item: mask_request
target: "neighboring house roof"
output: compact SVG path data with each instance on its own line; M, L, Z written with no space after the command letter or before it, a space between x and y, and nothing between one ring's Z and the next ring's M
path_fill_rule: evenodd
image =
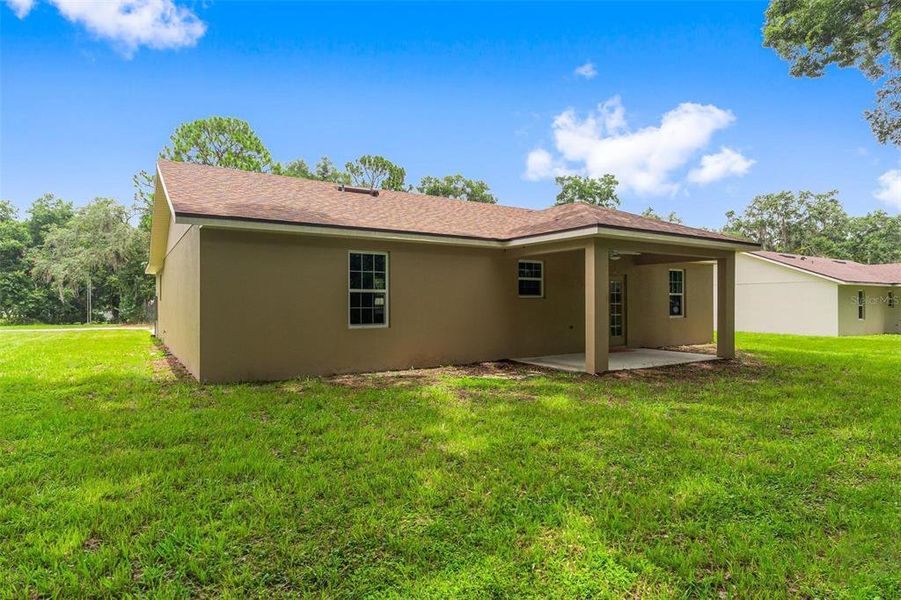
M177 221L180 216L187 222L194 218L339 228L477 239L503 242L594 227L636 231L757 247L754 242L710 231L643 217L622 211L580 204L561 205L539 210L464 201L413 193L381 190L375 195L343 191L334 183L163 160L159 160L157 170Z
M748 254L798 269L843 283L894 285L901 285L901 263L870 265L860 263L853 261L819 257L815 257L768 251L755 251Z

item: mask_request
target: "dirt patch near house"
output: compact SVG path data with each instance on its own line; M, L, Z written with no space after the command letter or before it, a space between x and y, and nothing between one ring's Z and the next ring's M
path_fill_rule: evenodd
M744 353L739 353L736 358L686 363L648 368L613 371L605 373L598 377L629 381L642 381L652 383L665 383L675 381L689 381L701 383L715 378L728 376L753 381L763 378L772 373L772 367L766 365L751 355ZM668 350L699 353L700 354L715 354L715 345L712 352L704 352L705 346L682 346L662 348Z
M567 371L504 360L434 368L372 373L337 375L323 378L324 382L356 388L412 387L437 383L443 378L456 377L494 378L508 380L521 380L540 376L565 378L570 380L599 381L610 379L630 381L665 382L679 380L703 381L718 376L734 376L754 378L763 377L770 369L750 355L742 353L735 359L697 362L640 369L612 371L599 375ZM715 354L715 346L711 345L712 351L706 351L708 346L684 346L665 349L710 354Z
M180 361L169 350L160 339L152 336L155 356L152 362L153 374L153 378L158 381L195 381L192 375Z
M740 353L736 359L698 362L639 369L612 371L599 375L561 370L507 360L493 361L441 367L370 373L333 375L320 378L322 382L357 389L408 388L436 384L446 378L494 378L504 380L522 380L535 377L559 377L571 380L598 381L605 379L663 382L678 380L702 381L718 375L761 377L770 370L750 354ZM154 379L158 381L196 381L187 369L158 338L152 337L155 356L152 362ZM660 348L666 350L715 355L717 346L711 344L694 346L675 346ZM287 380L284 384L296 384L298 380ZM264 385L271 382L259 382Z
M381 387L410 387L435 383L446 377L467 377L494 378L508 380L517 380L559 372L530 365L505 360L452 366L371 373L337 375L323 378L323 381L343 386L364 388Z
M688 352L702 354L716 355L717 351L717 345L712 343L711 344L689 345L667 346L662 347L658 349L679 352Z

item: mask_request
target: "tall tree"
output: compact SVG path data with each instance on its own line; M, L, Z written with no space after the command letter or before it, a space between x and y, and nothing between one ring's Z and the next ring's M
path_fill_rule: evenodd
M49 192L36 199L28 210L29 217L28 226L33 245L38 246L42 244L47 233L54 227L62 227L74 216L75 212L72 203L61 199Z
M798 198L802 208L801 234L796 251L801 254L816 256L841 256L846 254L846 246L849 229L849 218L837 196L839 191L834 190L823 194L815 194L803 191L799 193Z
M27 224L17 220L17 211L11 202L0 200L0 319L13 322L25 321L30 311L30 302L32 298L28 264L25 258L25 254L31 242L31 238Z
M666 221L671 223L682 224L683 222L676 212L672 211L665 217L656 212L653 207L649 207L641 213L642 216L662 221Z
M364 155L354 161L346 163L345 168L351 179L353 185L373 189L381 189L397 191L402 191L406 190L405 177L405 170L382 156L374 155Z
M892 217L883 211L878 210L863 216L850 218L848 236L845 245L845 258L868 264L901 263L901 214Z
M820 77L828 65L834 64L840 67L855 67L873 82L884 78L882 87L877 93L877 103L875 109L864 112L875 136L882 143L901 145L901 3L897 0L772 0L766 12L766 22L764 28L764 46L772 48L783 58L791 62L790 73L797 77Z
M350 178L348 174L339 170L328 156L324 156L316 163L313 178L323 181L327 181L335 183L350 183Z
M110 275L107 281L111 292L116 296L118 301L116 305L119 320L127 322L144 322L147 318L147 303L154 296L155 280L144 273L147 264L150 241L150 232L140 226L131 230L126 241L118 268L111 270Z
M73 218L62 227L54 227L47 234L42 245L32 250L31 255L34 276L53 285L62 300L67 291L76 292L84 288L87 293L87 323L92 321L92 299L94 283L103 276L105 271L118 268L125 262L133 231L128 222L130 215L126 209L111 199L98 198L79 210Z
M135 191L133 198L134 200L132 209L138 220L138 227L143 230L150 231L152 218L153 204L153 200L155 189L155 183L154 176L147 171L141 170L133 176L132 180Z
M618 207L620 201L616 193L618 182L613 174L606 174L599 178L586 177L575 175L559 176L555 178L556 184L561 187L556 199L556 205L575 203L581 203L610 208Z
M468 179L459 174L442 177L426 176L422 178L417 188L420 193L469 201L494 204L498 201L495 196L490 193L488 184L483 181Z
M4 200L0 200L0 223L5 222L17 221L18 212L15 206L10 201Z
M800 247L801 225L805 210L798 196L788 190L782 192L759 195L754 198L741 215L732 210L726 212L727 222L724 230L755 240L766 250L785 252L794 252Z
M818 194L808 191L801 191L796 194L789 191L760 195L754 198L741 216L732 211L728 211L726 229L757 241L767 250L813 255L836 256L844 253L843 245L846 239L848 218L837 197L837 191Z
M273 165L272 173L280 175L310 179L314 179L315 177L305 160L297 159L284 164L280 163Z
M351 184L351 178L348 173L339 170L331 159L326 156L322 156L311 169L306 161L302 159L293 160L287 163L276 163L273 167L272 171L274 174L329 182L347 184Z
M216 116L181 124L170 137L171 146L165 146L161 153L161 158L183 162L187 162L259 172L269 171L272 167L272 159L269 151L247 122L236 118Z
M901 262L901 215L893 217L882 211L876 211L860 217L848 217L835 191L819 194L808 191L784 192L756 196L740 215L732 211L727 212L727 224L725 230L757 241L767 250L852 260L865 263Z

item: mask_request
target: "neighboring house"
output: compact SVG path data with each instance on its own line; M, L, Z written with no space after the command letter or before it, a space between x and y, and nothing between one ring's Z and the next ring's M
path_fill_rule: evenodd
M901 264L867 265L851 261L764 251L739 254L736 265L736 288L735 327L740 331L830 336L893 333L901 333Z
M270 380L296 376L398 369L567 353L583 353L586 372L607 371L609 347L653 347L710 342L712 338L713 264L720 266L718 354L726 358L734 355L734 273L736 252L757 247L747 240L579 203L538 210L469 202L403 192L363 190L317 181L165 161L158 162L148 273L156 275L158 303L157 334L194 376L203 381Z

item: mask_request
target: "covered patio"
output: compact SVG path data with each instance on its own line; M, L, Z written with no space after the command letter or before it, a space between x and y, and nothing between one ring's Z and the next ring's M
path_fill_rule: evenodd
M551 281L544 296L554 308L548 312L528 316L531 323L544 323L547 329L560 331L560 342L552 348L524 347L514 361L556 369L594 373L699 362L734 357L734 302L735 244L729 241L703 239L687 236L677 241L644 232L640 235L627 231L607 231L604 236L523 247L511 252L517 260L534 263L543 273L566 272L566 281ZM711 343L714 339L714 311L717 311L716 355L669 351L660 348Z
M720 360L716 355L645 348L631 349L626 348L620 351L613 351L609 353L607 370L612 371L652 368L690 363ZM574 372L585 372L585 353L580 353L565 354L519 358L512 359L516 362L552 369Z

